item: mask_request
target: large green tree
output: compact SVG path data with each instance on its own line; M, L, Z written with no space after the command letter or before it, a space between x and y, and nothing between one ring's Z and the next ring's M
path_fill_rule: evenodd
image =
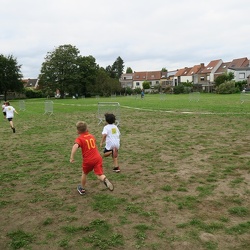
M23 88L23 84L21 80L22 76L21 69L21 65L18 65L17 59L12 56L13 55L5 56L1 54L0 57L0 93L4 93L4 98L6 101L7 97L7 92L10 91L18 92L22 92Z
M124 67L124 62L120 56L119 56L113 64L111 67L110 65L106 67L106 70L110 77L112 78L119 79L123 73Z
M79 77L79 67L78 63L79 57L79 50L75 46L69 45L61 45L51 52L48 52L42 65L41 70L40 77L39 75L40 80L39 84L42 89L50 92L54 92L58 89L60 92L62 98L64 97L65 93L74 90L78 87L74 86L77 84Z

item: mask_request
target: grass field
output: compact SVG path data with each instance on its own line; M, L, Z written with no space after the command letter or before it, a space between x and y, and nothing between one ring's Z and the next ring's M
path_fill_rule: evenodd
M189 99L189 95L168 95L163 98L158 95L146 95L145 99L130 97L53 100L54 115L44 115L44 99L35 99L25 100L25 111L19 111L19 100L10 103L20 112L13 118L17 133L13 134L7 121L2 117L0 131L1 136L0 181L0 249L31 249L35 250L60 249L82 250L99 249L160 249L189 250L204 249L210 250L217 249L241 250L249 249L250 243L250 102L240 103L240 94L230 95L201 94L199 101ZM86 196L80 196L75 188L80 183L81 169L81 154L79 149L74 165L69 163L70 151L76 136L75 124L79 119L88 122L90 132L94 134L99 146L103 124L99 125L96 116L98 102L120 102L120 115L121 147L119 152L120 174L112 173L112 158L104 158L104 172L116 187L113 192L108 191L96 178L92 173L88 176Z

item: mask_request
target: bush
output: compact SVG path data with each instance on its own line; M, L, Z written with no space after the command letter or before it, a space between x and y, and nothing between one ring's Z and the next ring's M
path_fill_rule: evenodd
M233 81L228 81L226 82L221 84L216 88L216 92L219 94L231 94L240 92L239 88L237 87L235 87L235 82Z
M173 88L174 94L177 94L184 93L184 86L183 85L180 85L176 86Z
M25 90L25 94L27 98L42 98L43 96L42 91L40 90L26 89Z

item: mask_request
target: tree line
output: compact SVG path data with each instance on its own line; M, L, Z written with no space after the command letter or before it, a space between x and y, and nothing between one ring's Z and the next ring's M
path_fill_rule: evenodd
M52 51L47 53L45 60L42 64L39 76L39 90L43 96L54 96L55 92L59 90L61 98L64 98L66 94L70 95L89 96L97 95L106 96L117 93L121 93L122 91L119 81L124 69L124 62L120 56L115 61L112 65L109 65L105 68L99 66L93 56L81 56L79 49L74 46L68 44L57 47ZM8 91L12 91L20 93L25 91L23 87L21 68L21 65L18 64L17 59L12 56L8 56L0 55L0 93L3 93L6 101L7 93Z

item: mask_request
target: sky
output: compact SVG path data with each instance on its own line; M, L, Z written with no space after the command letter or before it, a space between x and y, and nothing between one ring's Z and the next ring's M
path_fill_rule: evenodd
M129 66L134 71L155 71L164 68L170 71L203 63L207 65L210 61L220 59L224 62L228 62L238 58L246 57L250 60L250 7L249 0L160 0L36 0L0 0L0 54L6 56L11 55L16 58L24 78L37 78L39 74L47 53L54 51L59 46L69 44L76 47L82 56L93 56L99 66L105 68L113 63L120 56L124 62L124 72Z

